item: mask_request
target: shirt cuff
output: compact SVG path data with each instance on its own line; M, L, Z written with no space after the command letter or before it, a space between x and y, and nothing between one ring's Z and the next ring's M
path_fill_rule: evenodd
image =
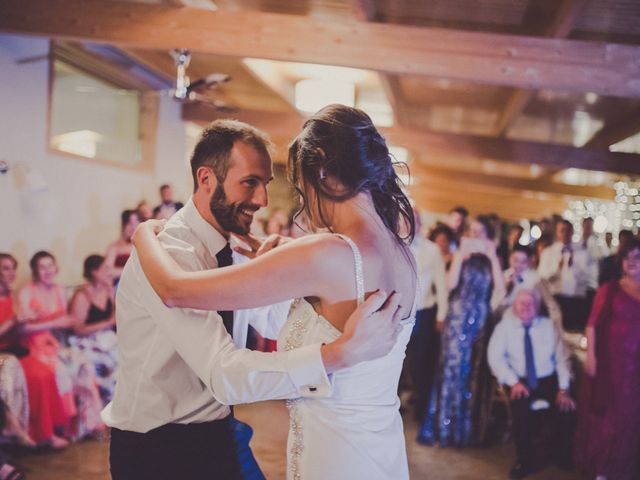
M568 375L563 375L559 374L558 377L558 381L559 385L558 386L560 390L569 390L570 386L570 376Z
M310 345L294 349L287 352L286 366L290 377L301 397L326 397L331 395L333 388L333 383L332 379L326 372L320 351L320 343L315 345Z
M510 373L505 373L504 377L501 379L501 383L510 386L508 387L512 387L520 381L518 376L514 373L510 371L508 372Z

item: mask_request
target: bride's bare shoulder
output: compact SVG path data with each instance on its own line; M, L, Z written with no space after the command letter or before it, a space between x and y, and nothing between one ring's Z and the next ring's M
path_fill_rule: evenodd
M309 267L313 266L317 269L326 269L335 272L335 269L346 264L351 266L353 255L351 248L345 241L336 234L326 233L319 233L310 235L291 241L289 245L304 256L310 263Z

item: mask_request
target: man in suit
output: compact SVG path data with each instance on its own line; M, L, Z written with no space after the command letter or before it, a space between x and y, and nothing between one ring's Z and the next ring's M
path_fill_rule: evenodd
M168 219L185 205L180 202L174 201L172 187L168 184L162 184L159 190L161 201L160 205L156 206L153 211L153 218L158 219Z
M351 315L341 337L328 344L306 346L285 352L263 353L236 348L229 333L233 328L233 312L216 312L166 307L147 282L135 249L122 274L117 296L118 347L120 362L114 399L103 411L103 420L112 427L110 453L111 472L113 480L127 480L148 478L193 480L208 479L234 480L242 478L231 429L229 405L263 400L330 396L332 387L331 373L364 360L377 358L390 352L400 320L389 312L396 309L397 301L391 300L381 312L373 313L384 303L383 295L374 295ZM230 233L247 234L255 212L267 204L266 186L272 180L271 160L268 152L269 142L263 133L244 123L221 119L206 128L190 159L195 191L186 205L169 220L159 238L164 247L185 270L193 271L220 267L231 264Z

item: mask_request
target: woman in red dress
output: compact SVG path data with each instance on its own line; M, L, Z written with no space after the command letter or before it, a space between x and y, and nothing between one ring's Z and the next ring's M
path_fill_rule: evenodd
M54 257L46 251L36 252L30 262L33 281L21 289L18 295L18 314L23 334L22 343L30 353L20 360L26 375L30 407L29 430L31 436L38 443L48 443L54 448L64 448L68 443L65 439L55 434L54 427L66 428L71 417L77 415L70 384L60 370L57 355L59 344L50 329L70 327L70 321L66 311L66 300L63 289L55 282L57 267Z
M623 253L623 278L603 285L597 292L587 329L588 349L585 368L587 375L584 380L578 412L578 428L576 438L576 465L598 479L617 480L636 480L640 478L640 318L640 241L633 239Z

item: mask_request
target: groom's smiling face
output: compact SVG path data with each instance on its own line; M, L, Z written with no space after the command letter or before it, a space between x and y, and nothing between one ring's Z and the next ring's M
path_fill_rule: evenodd
M210 199L209 204L212 215L221 228L228 232L240 234L245 234L249 233L254 213L260 208L268 205L267 186L273 178L271 159L258 151L251 145L238 141L234 145L231 151L231 164L223 182L217 185Z

